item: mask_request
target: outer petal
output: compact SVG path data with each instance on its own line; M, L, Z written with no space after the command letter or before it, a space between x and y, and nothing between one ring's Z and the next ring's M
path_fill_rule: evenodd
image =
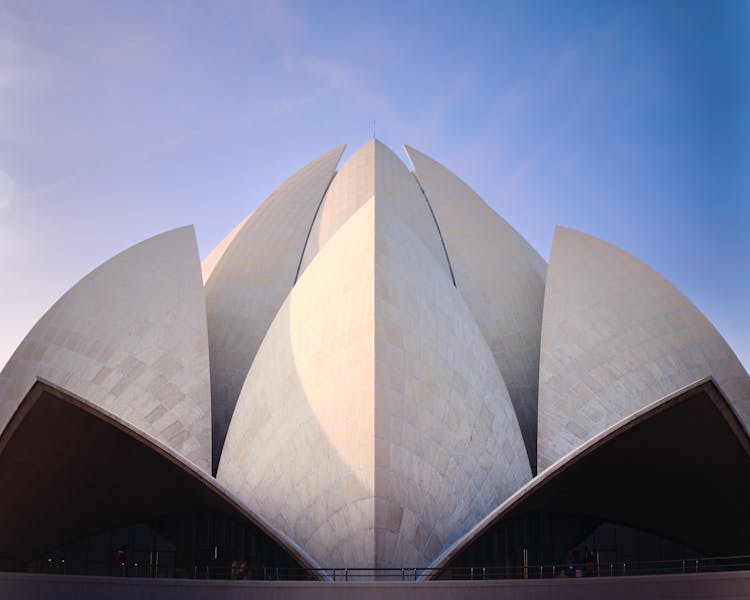
M258 512L299 543L319 564L377 565L428 564L440 551L479 520L486 512L530 478L521 435L504 383L478 328L449 277L417 235L391 211L390 205L375 198L360 208L328 242L302 276L272 324L247 378L231 425L218 474L219 481L257 508Z
M204 300L197 248L192 227L185 227L155 236L120 253L91 272L59 299L30 331L0 374L0 431L38 377L59 385L112 413L133 427L152 436L207 471L210 465L210 411L208 351Z
M508 388L521 428L532 469L536 466L537 391L540 337L546 268L545 262L518 233L459 178L437 162L408 146L404 146L434 213L445 243L457 285L490 347Z
M437 576L444 567L473 567L478 559L509 567L521 567L521 556L515 547L496 542L504 536L503 527L528 519L526 539L531 564L553 565L560 560L560 553L581 543L586 531L603 521L627 526L662 537L709 556L741 556L747 553L750 530L746 507L750 504L750 439L713 379L706 378L671 393L607 428L550 466L489 514L465 536L445 552L433 565L429 577Z
M707 376L713 376L746 425L750 422L750 378L725 341L705 317L673 286L656 272L618 248L583 233L558 227L553 242L544 309L540 371L539 418L539 466L544 468L609 426L668 393Z
M248 526L257 543L256 550L281 551L301 566L316 567L292 541L279 535L247 507L243 506L222 489L208 473L201 471L152 438L132 428L107 411L46 382L36 381L0 436L0 514L3 530L0 540L0 566L4 570L25 570L28 563L48 554L60 546L100 532L156 518L203 513L222 514ZM87 566L74 559L71 565L76 573ZM54 597L67 597L55 589ZM101 558L109 558L106 548ZM110 596L104 590L99 595Z
M319 157L289 178L246 220L239 230L235 229L206 260L205 270L210 272L205 286L211 365L213 468L217 466L229 422L242 385L259 346L271 322L293 285L308 232L344 148L340 146ZM217 260L214 254L222 252Z

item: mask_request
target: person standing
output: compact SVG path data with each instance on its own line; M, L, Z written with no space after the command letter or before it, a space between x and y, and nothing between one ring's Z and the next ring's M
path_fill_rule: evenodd
M124 577L127 561L127 555L126 551L128 546L122 545L118 547L115 553L115 562L120 572Z

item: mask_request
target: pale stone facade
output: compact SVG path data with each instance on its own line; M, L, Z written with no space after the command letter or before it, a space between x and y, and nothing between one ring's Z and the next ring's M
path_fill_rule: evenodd
M436 225L418 185L403 163L392 151L379 141L372 140L356 151L347 161L332 183L311 230L302 261L302 272L334 233L366 202L373 197L386 204L406 223L422 241L445 270L449 271L446 255Z
M531 477L516 418L505 385L483 337L447 273L421 241L387 204L374 198L364 204L330 239L304 272L270 328L241 392L217 476L221 483L297 542L320 564L346 564L360 567L431 563L448 544Z
M620 249L586 234L558 226L554 236L546 291L542 333L539 399L539 466L545 468L595 435L621 419L675 390L708 376L715 379L747 427L750 422L750 378L728 345L704 316L672 285L657 273Z
M424 154L405 146L415 172L376 139L356 151L337 174L344 146L329 151L292 176L218 245L200 267L192 228L181 228L141 242L98 267L67 292L36 324L0 374L0 432L38 377L99 407L208 473L216 472L217 485L313 563L326 567L382 567L427 566L530 481L538 468L546 478L570 453L657 399L705 377L715 378L746 430L750 421L750 377L719 334L695 307L658 274L617 248L581 233L557 228L549 267L530 245L456 176Z
M371 467L374 455L374 331L373 227L371 206L361 208L324 248L300 278L271 325L240 394L217 475L218 481L293 539L322 564L370 564L373 549L374 475Z
M425 155L405 145L405 150L433 210L448 252L456 284L488 343L507 386L519 421L532 467L536 465L537 413L537 391L539 363L539 348L546 273L546 263L530 245L501 217L496 213L464 182L444 167Z
M293 285L310 226L343 152L343 145L319 157L289 178L256 210L247 218L239 229L232 232L207 259L204 269L208 275L205 286L211 370L213 469L216 469L226 433L240 390L258 348L270 324Z
M519 425L505 384L488 345L465 302L448 275L408 226L375 198L375 416L376 566L391 567L410 564L430 564L451 541L458 538L483 516L532 477Z
M0 431L5 426L16 408L38 377L60 386L115 415L140 431L151 436L207 472L210 468L211 446L209 364L205 306L199 258L193 228L185 227L155 236L120 253L85 276L53 305L28 334L0 374Z

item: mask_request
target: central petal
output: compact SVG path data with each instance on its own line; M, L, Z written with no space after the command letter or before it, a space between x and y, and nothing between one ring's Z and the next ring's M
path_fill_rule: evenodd
M401 163L405 178L388 169L379 170L376 150L368 166L375 171L375 194L336 214L352 211L317 248L268 331L242 389L228 434L217 478L244 501L303 547L321 566L384 567L430 564L445 548L531 477L524 444L505 383L479 327L452 281L445 256L434 221L416 182ZM323 222L335 198L353 198L334 189L338 175L321 209ZM313 226L311 240L320 235Z

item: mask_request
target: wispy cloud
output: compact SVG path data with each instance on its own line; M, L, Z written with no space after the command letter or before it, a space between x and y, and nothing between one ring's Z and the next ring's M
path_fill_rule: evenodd
M130 156L128 160L132 162L139 162L157 155L179 149L196 143L207 138L219 136L225 133L262 124L287 115L315 102L325 94L321 89L302 96L277 99L261 109L255 109L250 113L228 118L222 118L210 121L162 141L145 147L140 151Z
M525 189L528 182L539 176L540 164L549 161L556 164L564 162L570 169L570 155L577 153L582 137L576 135L592 107L600 100L601 90L596 79L587 70L587 58L591 52L578 43L573 43L559 52L545 67L531 74L522 74L505 82L484 117L481 128L462 155L455 158L459 168L469 173L476 170L497 173L490 178L495 184L491 190L484 190L488 197L499 198L516 195ZM479 179L480 173L474 173L474 178ZM565 145L565 153L558 152Z
M9 209L13 204L15 193L15 186L13 181L9 175L0 169L0 211Z
M570 135L581 123L590 109L597 101L599 94L597 85L590 83L578 94L575 100L556 124L544 135L516 168L511 173L498 192L502 195L510 195L520 190L528 179L533 176L538 163L548 157L551 152L559 150L564 140L569 140L564 153L559 153L554 162L565 162L569 164L567 160L581 143L580 136L574 136Z
M389 105L388 98L372 90L372 83L356 68L340 60L311 56L299 56L287 55L283 60L282 64L286 70L295 74L307 75L321 82L329 92L361 108L368 109L386 109Z
M17 195L16 198L21 201L25 201L36 200L47 196L53 193L57 193L66 188L80 179L80 175L68 175L46 183Z

